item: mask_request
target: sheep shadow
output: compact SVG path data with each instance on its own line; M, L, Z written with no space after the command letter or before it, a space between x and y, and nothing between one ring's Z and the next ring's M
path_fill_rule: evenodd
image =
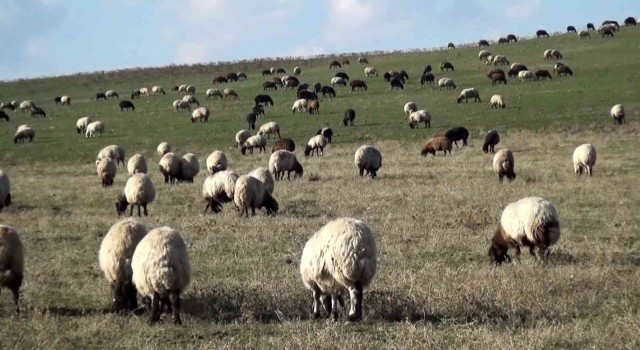
M50 306L43 309L37 310L40 314L44 315L48 314L49 315L67 317L87 317L103 315L107 315L113 313L112 309L98 308L72 308L61 306Z
M295 199L297 200L288 201L282 208L282 213L292 217L310 218L314 218L319 217L323 214L322 209L315 200L303 199Z

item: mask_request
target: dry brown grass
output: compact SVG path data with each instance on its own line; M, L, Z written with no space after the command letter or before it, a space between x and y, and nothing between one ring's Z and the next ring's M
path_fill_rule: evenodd
M124 186L126 170L120 165L114 188L103 189L91 163L80 168L63 164L6 165L2 169L11 176L15 204L1 214L4 223L20 230L27 253L23 316L11 318L11 299L5 292L0 299L0 348L229 348L445 348L468 349L491 348L640 348L640 246L638 242L640 193L637 188L640 165L638 123L617 128L537 132L526 131L505 133L497 148L509 147L515 154L517 181L500 185L491 167L491 156L480 152L483 134L474 133L468 148L454 148L453 156L420 158L420 142L409 144L388 141L373 143L383 154L383 166L376 180L358 178L352 155L360 144L332 144L321 158L300 159L306 171L303 180L278 182L274 194L282 209L274 219L262 214L242 220L229 204L220 215L202 215L201 186L205 176L202 171L193 185L165 186L155 165L159 159L152 148L145 152L158 193L156 203L149 206L150 216L142 220L150 227L169 225L178 229L187 240L194 271L192 284L184 296L184 327L162 324L152 328L140 317L116 317L106 312L110 305L109 289L98 268L97 253L102 236L117 219L113 202ZM355 325L309 320L311 296L299 280L298 266L301 250L308 237L327 221L342 216L360 217L374 230L379 248L379 273L365 295L365 322ZM489 265L488 244L505 204L532 194L544 197L556 204L561 220L562 237L552 251L550 264L545 268L525 254L520 262L496 268ZM573 149L586 141L596 145L599 157L592 178L575 178L571 160ZM268 155L240 156L236 150L228 150L231 168L242 174L268 163ZM203 148L189 150L204 160L211 149Z

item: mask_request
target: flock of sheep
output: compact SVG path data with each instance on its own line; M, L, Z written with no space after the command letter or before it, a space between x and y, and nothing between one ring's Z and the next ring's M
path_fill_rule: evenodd
M138 293L150 311L149 324L157 323L164 309L172 315L174 323L180 324L180 296L192 279L192 271L185 242L178 231L167 226L150 230L133 218L126 218L115 223L105 236L99 250L99 265L112 289L114 311L119 312L137 310ZM313 315L319 318L322 308L335 320L344 306L343 295L348 293L350 301L348 320L355 321L362 319L363 289L370 284L377 271L377 249L373 232L363 221L352 218L340 218L329 222L309 239L302 252L300 272L304 286L311 291L313 298ZM275 139L267 167L258 167L247 174L239 174L231 170L225 152L216 149L206 159L207 176L202 186L202 195L206 202L205 212L220 213L225 203L233 202L241 216L255 215L256 209L264 208L267 215L276 215L280 206L273 195L276 181L304 176L304 170L295 153L296 145L292 139L281 138L281 129L276 122L266 122L252 135L256 121L273 102L269 95L256 95L256 105L248 116L249 130L240 130L235 136L235 142L241 154L266 151L268 139ZM527 247L534 256L536 247L545 262L550 248L560 237L560 220L553 204L540 197L527 197L506 206L490 244L489 255L495 264L511 261L508 250L513 248L518 256L522 247ZM146 160L141 154L133 154L126 163L128 178L122 193L118 195L115 204L117 214L133 215L135 207L139 216L148 214L147 206L155 200L158 193L148 173L150 169ZM19 293L24 274L24 259L22 243L15 229L0 225L0 286L11 289L19 313ZM158 167L166 183L192 183L200 171L200 162L194 153L179 154L165 141L157 146ZM331 86L300 84L296 76L275 78L263 84L263 90L298 89L292 112L319 111L318 93L335 98L335 88ZM491 130L486 135L482 148L485 153L494 153L493 167L500 181L516 179L514 153L506 148L494 151L501 138L497 130ZM101 149L95 161L96 171L103 187L112 187L119 165L125 166L125 149L118 145L110 145ZM452 144L466 146L469 133L465 127L455 127L438 136L428 139L421 148L421 156L451 153ZM184 84L171 89L185 96L173 103L173 111L192 110L191 121L207 122L211 112L194 98L196 87ZM374 147L362 144L354 153L354 162L360 176L376 178L382 165L382 153ZM573 155L574 173L591 175L596 161L596 148L589 143L575 148ZM304 149L304 156L322 156L332 139L333 131L325 126L310 138ZM415 102L407 102L403 109L412 130L423 123L426 129L431 126L432 116L428 110L419 108ZM88 137L100 137L105 130L104 122L86 116L77 121L76 130ZM529 72L523 64L513 63L508 74L523 79L552 78L548 71ZM36 116L44 112L31 101L11 102L0 104L0 109L18 109ZM11 204L11 189L8 175L0 170L0 210ZM33 142L36 132L27 125L21 125L15 133L14 142ZM384 73L392 89L401 88L408 77L405 71ZM495 66L510 64L506 57L481 50L480 59ZM131 99L166 93L161 85L132 91ZM237 93L231 89L208 89L206 98L237 98ZM472 100L482 102L477 88L467 88L460 92L457 102ZM214 78L214 84L247 79L246 73L238 72ZM609 112L618 125L625 122L624 107L618 103ZM487 76L494 82L506 83L506 73L494 68ZM345 86L350 78L342 71L331 79L331 85ZM95 94L95 101L119 98L117 92L111 90ZM349 109L344 113L343 124L350 127L355 123L356 110ZM435 80L429 64L424 71L420 83L433 84ZM442 89L458 89L451 78L441 78L437 85ZM505 100L495 94L490 101L492 108L505 108ZM559 50L546 50L543 59L563 59ZM617 24L607 20L600 29L604 33L617 30ZM352 91L368 89L365 81L351 81ZM554 70L559 74L574 74L566 65L558 64ZM120 110L136 110L131 101L119 101ZM365 77L378 77L378 72L373 66L364 69ZM262 70L262 76L286 72L283 68ZM451 62L442 62L441 71L454 71ZM72 101L67 95L54 100L68 106ZM331 70L348 63L331 61ZM498 41L504 43L518 40L513 35ZM294 67L293 74L299 77L303 69ZM365 57L359 57L359 64L369 64ZM538 31L538 37L549 36L543 31ZM478 45L489 46L484 39ZM580 31L579 37L589 36Z

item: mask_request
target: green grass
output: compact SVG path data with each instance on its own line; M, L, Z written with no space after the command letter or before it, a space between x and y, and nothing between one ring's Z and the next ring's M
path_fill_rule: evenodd
M1 213L2 223L17 228L25 244L27 272L23 289L23 315L11 318L12 304L6 289L0 298L0 348L29 348L396 348L616 348L640 348L640 256L637 175L640 170L638 55L638 29L624 29L612 39L579 40L574 34L493 46L489 50L534 69L554 67L541 56L546 48L558 48L575 76L528 84L510 79L508 85L492 87L485 75L490 68L477 59L478 48L367 57L380 72L405 69L411 78L403 92L389 91L382 78L368 78L369 92L355 93L339 88L336 100L321 100L321 115L291 114L294 92L270 92L276 103L258 123L278 121L284 137L294 138L305 173L303 180L277 183L274 195L282 208L277 216L240 219L229 204L220 215L202 215L201 185L206 175L201 171L193 185L165 186L157 169L156 145L167 140L179 153L195 152L203 167L207 154L218 148L227 151L231 168L241 174L268 163L268 153L242 157L233 146L235 132L246 127L245 118L262 86L261 69L279 65L291 72L296 64L305 70L300 81L328 83L335 72L328 69L328 60L213 66L173 67L0 83L0 100L34 100L51 117L36 120L19 112L10 113L11 121L0 123L0 168L11 176L14 204ZM118 317L109 313L110 291L98 268L97 253L102 237L117 219L113 203L126 182L126 169L119 167L114 188L102 189L93 164L99 150L110 143L124 146L128 156L141 152L147 159L158 194L143 222L150 228L165 224L177 228L186 238L194 271L192 284L184 295L184 326L175 327L166 322L149 328L144 317ZM361 217L373 229L379 248L379 272L365 295L365 322L354 325L310 320L311 294L303 287L298 274L299 257L306 239L328 221L341 216ZM531 194L546 197L557 205L563 233L545 268L524 254L521 262L495 269L488 264L487 247L504 205ZM123 96L135 88L160 84L166 88L183 83L196 85L198 99L213 111L209 123L191 124L186 113L174 113L171 108L176 92L134 100L136 112L123 114L115 110L118 101L92 102L95 92L114 89ZM518 180L501 186L491 168L491 156L480 151L484 131L499 128L503 141L497 146L514 150ZM420 144L428 137L459 124L473 131L469 148L454 149L453 157L420 158ZM418 77L427 62L435 68L436 79L451 76L461 88L478 87L484 102L456 105L457 92L420 87ZM379 147L384 159L377 181L358 179L352 154L363 142ZM206 101L204 94L214 76L232 71L247 71L248 81L229 85L240 94L238 101ZM589 141L599 149L593 178L574 178L570 155L575 147ZM303 159L300 149L319 127L332 126L335 137L324 158ZM413 100L433 114L432 129L409 130L403 117L403 104ZM75 132L75 120L84 115L97 115L108 127L102 138L87 139ZM28 122L37 130L33 144L15 145L11 142L17 126ZM616 102L626 105L628 125L614 127L608 112ZM346 128L341 125L343 111L351 107L357 110L356 127ZM491 111L488 100L495 93L503 95L509 108ZM353 79L365 77L354 56L345 70ZM453 62L456 72L441 74L437 67L443 59ZM54 106L54 96L71 95L71 107Z

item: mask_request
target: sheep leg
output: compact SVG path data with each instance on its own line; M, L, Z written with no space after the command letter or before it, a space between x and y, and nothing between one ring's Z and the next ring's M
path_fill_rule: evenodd
M136 205L132 204L130 206L130 212L129 216L133 216L133 214L134 206Z
M144 216L148 216L147 205L146 203L142 205L144 210Z
M141 214L141 205L139 204L137 204L137 212L139 217L143 216ZM145 216L146 214L146 209L145 211Z
M352 322L356 321L360 321L362 318L362 310L363 292L363 288L361 282L356 282L355 288L350 288L349 290L351 302L351 308L348 319Z
M361 178L364 174L364 168L362 167L359 168L359 174Z
M182 324L182 322L180 316L181 301L178 292L174 292L169 294L170 304L166 304L173 308L173 316L172 314L173 322L174 324L178 325Z
M125 307L126 308L131 311L136 310L138 306L137 301L137 290L133 284L134 283L129 283L124 287L126 296Z
M152 297L151 298L151 314L148 320L148 325L152 325L159 321L160 319L160 297L158 293L153 293Z
M330 297L331 305L331 313L333 321L338 321L339 317L339 309L338 304L337 297L335 293L332 293Z
M20 294L20 286L16 283L15 285L11 287L11 289L13 296L15 307L15 313L16 315L20 315L20 304L19 300Z
M326 305L325 303L321 301L321 293L318 286L314 284L312 292L313 297L314 301L313 300L312 310L314 319L316 319L320 317L320 305L321 303L325 305L325 311L326 309ZM331 311L326 311L329 312Z

